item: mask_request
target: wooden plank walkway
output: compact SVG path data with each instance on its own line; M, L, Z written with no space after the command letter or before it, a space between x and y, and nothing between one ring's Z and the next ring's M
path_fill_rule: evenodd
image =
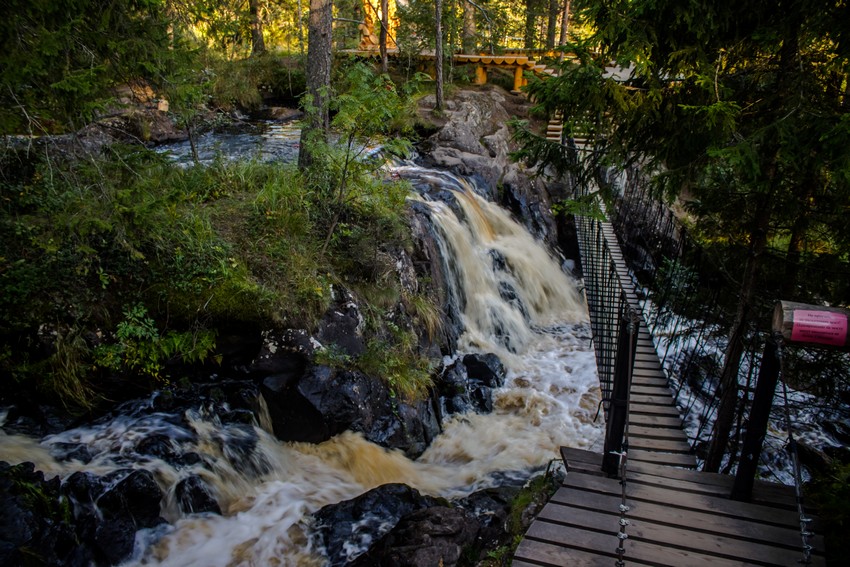
M625 564L682 567L692 566L799 565L803 556L799 517L793 488L756 480L751 503L731 501L732 476L695 471L696 462L649 333L641 323L633 371L628 428L628 458L626 478L627 538L623 543ZM608 478L601 472L602 454L562 447L561 451L567 470L565 482L531 525L514 554L513 567L616 565L623 487L619 479ZM603 231L622 282L631 281L611 225L605 222ZM825 565L822 537L813 537L808 542L814 546L810 565ZM626 290L629 302L641 312L632 285ZM816 519L808 529L818 532Z

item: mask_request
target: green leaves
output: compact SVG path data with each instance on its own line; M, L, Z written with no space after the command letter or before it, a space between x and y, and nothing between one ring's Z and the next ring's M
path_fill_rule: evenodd
M165 335L161 336L153 319L148 316L147 309L139 303L124 308L124 319L117 326L116 335L117 343L100 345L94 352L95 364L115 371L122 370L139 373L145 376L161 379L165 363L174 358L179 358L188 363L203 362L215 347L215 332L207 330L194 333L170 331Z
M32 132L42 134L58 130L78 128L93 119L97 110L109 99L109 88L141 79L158 85L169 63L178 53L168 41L162 1L121 0L105 4L91 0L80 0L59 3L9 0L0 27L0 123L0 133Z

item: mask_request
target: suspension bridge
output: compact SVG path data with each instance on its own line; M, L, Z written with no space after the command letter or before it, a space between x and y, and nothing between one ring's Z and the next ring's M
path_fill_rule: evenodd
M594 565L719 566L765 565L825 565L823 538L818 535L818 521L804 508L799 488L754 479L747 498L731 499L736 479L728 475L696 471L697 462L682 426L682 419L643 315L636 289L611 223L586 217L576 219L595 349L607 421L605 447L602 453L563 447L561 452L567 473L563 484L532 523L514 554L514 567ZM558 117L554 117L547 129L547 137L554 142L562 139Z

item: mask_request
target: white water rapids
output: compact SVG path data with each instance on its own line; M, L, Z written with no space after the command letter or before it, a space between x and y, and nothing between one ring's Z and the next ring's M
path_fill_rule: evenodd
M47 473L67 476L80 469L103 474L118 468L135 467L151 470L166 495L161 512L171 525L138 533L132 565L214 566L321 565L326 561L319 550L310 548L308 516L324 505L352 498L376 486L391 482L405 483L433 496L460 497L497 482L500 474L528 475L557 457L560 445L598 449L604 425L593 421L600 398L585 304L574 283L544 247L502 209L479 197L468 183L447 174L404 165L396 173L406 178L425 177L452 189L462 215L440 201L424 201L431 211L451 278L450 293L459 306L463 329L457 352L497 353L509 371L505 387L495 390L493 413L456 415L443 424L443 432L415 462L370 443L358 434L346 433L319 445L280 442L261 428L255 428L258 439L246 467L246 456L228 453L228 436L244 435L246 426L223 424L199 409L182 421L164 414L125 415L36 441L0 433L0 459L14 463L28 460ZM199 475L213 490L224 514L182 515L175 502L174 485L189 473ZM153 457L138 459L133 449L140 438L153 434L165 435L185 451L203 456L199 464L178 468ZM50 453L64 443L85 444L93 458L90 463L56 461Z

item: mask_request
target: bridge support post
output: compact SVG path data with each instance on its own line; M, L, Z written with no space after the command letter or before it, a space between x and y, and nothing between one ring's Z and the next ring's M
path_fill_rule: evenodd
M731 495L732 500L745 501L751 501L752 493L757 467L767 429L775 391L780 370L780 364L777 343L773 337L768 337L763 353L750 415L747 424L747 429L742 448Z
M629 397L635 349L638 335L637 317L628 306L625 298L621 298L621 302L625 304L625 310L621 309L621 314L618 335L616 356L615 360L612 393L607 422L602 467L602 472L611 477L618 477L621 455L626 448L624 440L625 427L628 419L629 403Z
M486 70L484 66L479 64L475 69L475 81L474 81L476 85L481 85L486 84L487 80L487 74Z
M517 64L515 71L514 78L513 91L520 92L524 80L523 75L523 69L521 65Z

